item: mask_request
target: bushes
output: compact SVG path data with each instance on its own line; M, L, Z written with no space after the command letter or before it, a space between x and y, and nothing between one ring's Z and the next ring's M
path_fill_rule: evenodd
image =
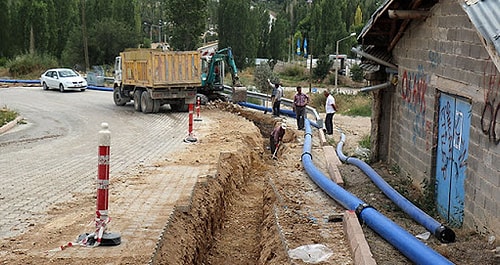
M357 64L354 64L351 69L351 77L353 81L355 81L359 82L363 81L364 77L364 72L362 68Z
M21 77L29 75L37 75L36 77L47 69L57 67L58 63L54 57L46 55L30 54L24 54L18 56L12 60L7 62L6 66L9 70L9 74L14 78Z

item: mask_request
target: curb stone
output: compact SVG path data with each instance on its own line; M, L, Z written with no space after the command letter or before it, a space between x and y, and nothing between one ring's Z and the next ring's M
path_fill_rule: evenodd
M17 123L23 119L22 115L15 118L17 119L15 119L4 125L0 127L0 134L2 134L13 128L13 127L17 125Z

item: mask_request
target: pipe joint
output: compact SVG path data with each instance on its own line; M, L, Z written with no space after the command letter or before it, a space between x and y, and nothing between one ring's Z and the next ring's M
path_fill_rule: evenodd
M312 136L313 138L312 133L309 132L305 132L304 137L305 138L308 134L311 138Z
M455 238L456 236L453 230L448 227L444 225L441 225L441 226L437 228L434 235L443 243L450 243L455 242Z
M367 208L371 208L375 209L374 207L366 203L361 203L363 204L360 204L356 207L355 212L359 219L361 219L361 215L360 217L362 211Z
M312 160L312 154L309 152L306 152L302 153L301 157L301 161L303 161L303 159L304 155L309 155L311 160Z

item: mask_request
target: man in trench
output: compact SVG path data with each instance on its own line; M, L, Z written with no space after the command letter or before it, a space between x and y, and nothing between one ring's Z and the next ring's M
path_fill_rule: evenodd
M276 126L273 130L270 135L270 149L273 156L272 158L275 159L277 158L276 154L281 143L287 127L285 122L284 124L284 122L280 125Z

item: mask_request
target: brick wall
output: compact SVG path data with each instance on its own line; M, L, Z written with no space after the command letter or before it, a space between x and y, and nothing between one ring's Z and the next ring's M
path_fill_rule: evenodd
M489 113L500 104L500 73L492 62L475 29L460 5L463 1L442 0L431 9L432 16L423 21L412 21L393 51L393 55L398 66L399 84L393 92L390 120L391 126L381 131L390 135L390 143L388 149L388 162L398 165L402 173L410 176L417 185L426 180L434 181L435 171L438 100L438 92L444 92L466 98L472 103L472 113L467 170L465 184L465 200L464 225L484 233L500 235L500 144L496 143L492 131L487 130L492 119ZM500 111L494 123L496 126L496 139L500 139ZM406 82L411 82L412 86L405 86Z

